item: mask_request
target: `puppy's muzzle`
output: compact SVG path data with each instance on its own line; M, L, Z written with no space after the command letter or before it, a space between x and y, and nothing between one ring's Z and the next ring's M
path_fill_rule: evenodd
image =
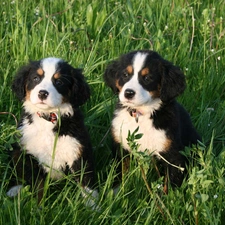
M47 98L49 94L49 92L45 90L40 90L38 94L39 99L43 101L43 100L47 99Z
M130 99L132 99L135 95L135 91L131 89L126 89L124 93L125 98Z

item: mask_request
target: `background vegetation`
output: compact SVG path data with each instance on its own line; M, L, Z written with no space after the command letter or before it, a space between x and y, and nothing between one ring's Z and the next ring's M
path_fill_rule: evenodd
M19 196L11 199L6 196L7 185L10 174L6 152L12 142L16 129L15 121L11 115L0 114L0 224L135 224L224 224L225 218L225 146L225 77L224 73L225 57L225 0L173 0L169 1L159 0L124 0L120 1L110 0L97 1L71 0L46 1L42 0L15 0L7 1L1 0L0 8L0 112L11 112L19 119L21 106L11 91L11 81L19 67L31 60L35 60L50 56L60 57L77 67L82 68L92 91L92 96L89 102L83 107L86 123L89 129L93 142L97 171L97 179L100 191L99 210L93 210L85 206L84 201L80 194L80 190L69 176L61 191L54 189L55 183L50 181L47 198L39 207L28 186L24 188ZM133 162L133 169L124 179L118 194L114 197L111 186L114 175L115 164L111 160L109 127L116 98L103 83L102 76L108 62L116 58L121 54L138 49L151 49L157 51L166 59L181 67L185 73L187 81L187 88L185 92L179 99L191 114L194 123L203 138L203 142L198 149L186 149L186 155L191 151L195 151L196 159L192 159L189 169L189 177L182 187L174 190L170 190L168 195L164 195L162 189L162 178L157 178L150 158L146 164L146 158ZM147 188L140 170L140 165L149 166L147 180L150 187L150 193Z

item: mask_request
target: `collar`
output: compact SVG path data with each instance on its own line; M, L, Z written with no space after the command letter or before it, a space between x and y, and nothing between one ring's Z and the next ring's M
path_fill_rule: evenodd
M48 121L53 123L54 124L57 122L58 118L58 117L57 113L52 112L48 113L37 112L37 114L39 117L44 119Z
M128 113L129 111L130 116L134 117L136 122L138 123L139 116L143 115L142 114L139 110L138 112L137 109L133 108L129 108L131 107L127 108Z

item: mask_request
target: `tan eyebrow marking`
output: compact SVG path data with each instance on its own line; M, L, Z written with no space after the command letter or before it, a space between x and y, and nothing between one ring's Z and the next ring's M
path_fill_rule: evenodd
M141 75L144 76L148 74L149 74L149 68L145 68L141 70Z
M120 92L122 88L119 84L119 80L116 80L116 87L117 87Z
M37 70L37 74L41 76L45 75L44 74L44 72L42 68L40 68Z
M60 78L61 77L60 73L56 72L58 73L56 73L52 76L56 79Z
M130 66L127 66L126 71L127 69L128 74L133 74L133 69L132 65L128 65Z

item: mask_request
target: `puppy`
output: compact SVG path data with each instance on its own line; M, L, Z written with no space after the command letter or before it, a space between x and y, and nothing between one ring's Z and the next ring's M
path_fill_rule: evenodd
M164 59L160 55L153 51L142 50L131 52L122 56L108 65L104 74L105 83L119 96L119 101L116 107L112 123L112 135L114 142L113 152L121 157L121 145L123 149L123 154L128 155L132 150L128 144L127 139L129 130L132 134L139 127L138 133L143 134L141 138L136 141L139 146L138 151L142 152L147 150L148 154L155 155L160 160L163 166L165 173L168 171L168 176L170 181L173 186L181 186L184 175L178 167L185 167L185 158L180 152L186 146L190 146L197 143L200 138L192 124L189 116L185 109L174 99L184 91L186 85L184 75L180 69ZM127 162L126 158L123 162Z
M10 153L17 176L17 180L12 180L10 184L12 188L6 193L10 196L15 196L18 192L24 182L37 190L39 203L43 196L44 181L48 173L52 179L60 179L66 174L70 173L74 174L74 179L81 184L86 191L89 192L94 183L94 168L92 152L92 147L89 136L84 124L84 120L79 107L89 99L90 95L89 87L85 81L80 69L76 69L61 59L57 58L45 58L39 61L33 61L20 69L15 78L12 85L12 89L23 104L23 109L20 122L18 128L21 134L20 143L13 146L13 151Z

